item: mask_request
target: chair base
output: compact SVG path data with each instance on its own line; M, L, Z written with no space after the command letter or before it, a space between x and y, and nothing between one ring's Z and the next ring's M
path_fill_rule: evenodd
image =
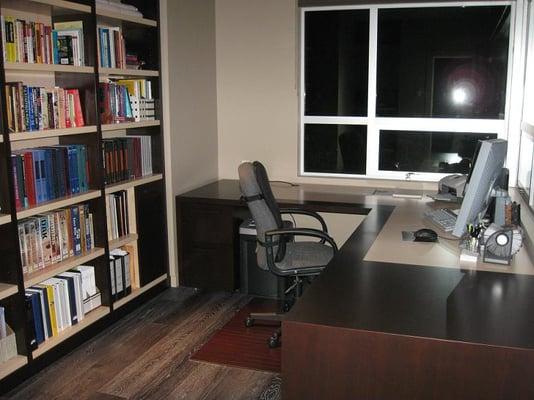
M279 313L272 312L270 313L250 313L245 320L245 326L249 328L254 326L256 320L263 321L280 322L284 319L284 315ZM268 346L271 348L275 348L281 346L281 338L282 334L281 332L281 328L278 328L271 336L268 340Z

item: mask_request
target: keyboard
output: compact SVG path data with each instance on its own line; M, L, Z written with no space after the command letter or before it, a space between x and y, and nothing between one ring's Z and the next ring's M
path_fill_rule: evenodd
M453 232L456 222L457 216L452 210L443 208L439 209L429 210L425 212L425 216L444 231L447 232Z

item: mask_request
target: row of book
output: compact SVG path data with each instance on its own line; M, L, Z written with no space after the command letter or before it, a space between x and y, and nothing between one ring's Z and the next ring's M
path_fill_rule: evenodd
M18 225L18 233L23 274L27 274L43 269L72 257L82 255L92 250L95 246L93 216L88 205L84 204L70 207L23 220Z
M122 248L118 249L115 249L110 252L109 264L111 281L111 290L112 298L115 300L119 299L131 293L131 285L134 269L133 260L126 248Z
M72 65L79 66L84 66L84 44L83 21L56 22L53 26L37 22L21 19L11 16L1 16L3 59L7 62Z
M95 268L91 266L79 266L71 270L64 272L39 284L26 289L25 296L28 322L34 335L30 341L30 346L33 350L46 340L56 336L63 331L81 322L88 313L101 305L101 295L96 284Z
M55 146L15 151L11 156L15 196L15 203L17 210L70 195L82 193L89 190L90 178L89 160L87 146L83 145L60 145Z
M115 240L127 235L130 233L128 214L128 206L127 191L120 191L106 196L106 208L108 235L109 240Z
M5 308L0 305L0 363L6 362L17 355L16 337L13 331L9 326L6 321L5 312Z
M40 131L50 129L57 129L81 127L85 125L80 94L78 89L66 89L58 87L51 88L27 86L20 82L14 82L5 84L5 94L7 101L8 130L11 132Z
M155 120L155 101L152 97L152 92L151 81L143 79L135 80L120 80L100 83L99 88L99 96L98 100L102 124L109 124L127 122L136 122L148 120Z
M103 156L105 175L104 179L106 184L111 184L126 180L137 178L153 174L152 161L152 148L150 136L129 136L124 138L116 138L103 140Z
M102 27L98 27L98 47L99 63L100 67L109 68L126 68L126 50L124 37L120 27Z

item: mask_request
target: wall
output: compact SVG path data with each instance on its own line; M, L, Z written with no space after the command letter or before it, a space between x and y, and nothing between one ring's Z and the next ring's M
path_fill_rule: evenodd
M344 185L385 186L406 186L398 181L386 181L298 177L298 140L299 118L298 93L299 27L299 10L295 0L216 0L217 102L219 153L219 178L237 179L237 166L243 160L261 160L265 163L271 178L300 182ZM419 187L434 187L434 184L418 184Z
M162 4L161 14L162 18L162 65L164 121L166 140L168 223L171 233L169 240L169 249L172 285L176 284L177 265L176 256L176 229L174 196L188 190L216 180L218 176L218 154L215 37L215 7L214 0L164 0Z

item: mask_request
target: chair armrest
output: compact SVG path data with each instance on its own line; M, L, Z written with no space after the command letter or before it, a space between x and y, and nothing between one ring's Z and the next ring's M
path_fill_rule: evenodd
M272 230L265 232L265 237L266 247L271 247L277 245L273 241L273 236L282 236L286 235L297 236L305 236L319 238L323 241L328 242L336 253L338 249L337 245L332 237L331 237L326 233L322 231L317 229L305 228L287 228L283 229L278 229Z
M309 216L314 218L320 222L322 229L323 232L328 233L328 229L326 223L322 217L316 212L302 209L284 208L285 209L280 209L280 213L283 214L296 214Z

